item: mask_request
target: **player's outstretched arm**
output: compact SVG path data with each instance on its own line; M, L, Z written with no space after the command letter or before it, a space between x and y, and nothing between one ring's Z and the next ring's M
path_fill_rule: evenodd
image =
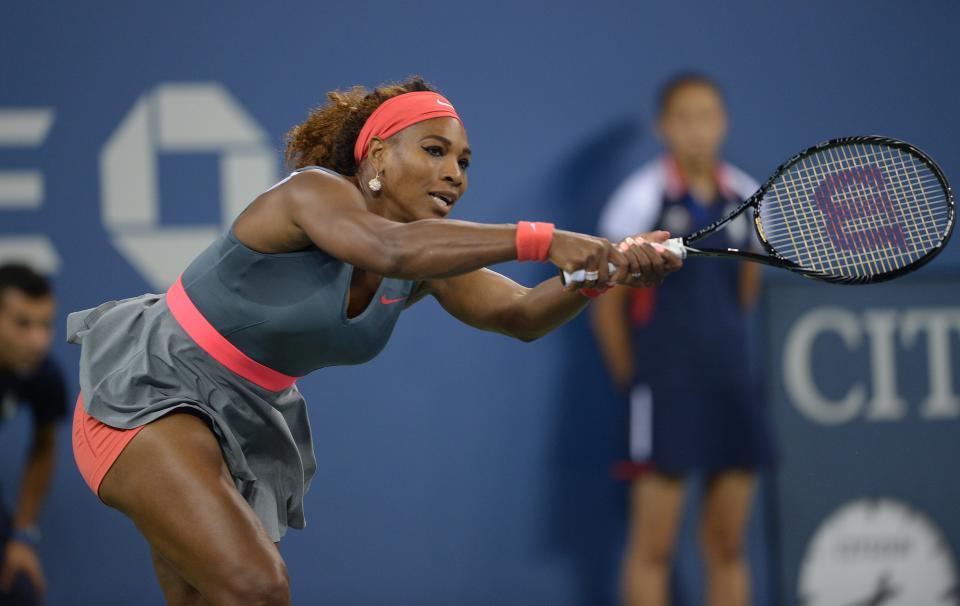
M492 225L442 219L427 219L404 223L389 220L368 211L359 190L341 178L312 171L302 174L282 185L287 227L281 221L277 238L286 240L303 237L328 253L355 266L389 277L417 280L461 275L489 265L517 259L516 225ZM627 264L626 257L605 239L560 230L553 234L548 260L559 268L569 271L584 269L598 272L598 281L619 280L623 278L624 270L610 274L607 269L608 261L619 267Z
M417 298L432 294L451 315L474 327L507 335L525 341L531 341L548 333L576 316L591 301L581 293L564 287L558 277L547 280L533 288L527 288L500 274L488 269L481 269L461 276L425 281L416 294ZM623 247L624 258L628 261L621 283L644 286L660 283L666 275L680 267L681 261L669 252L656 250L641 236L631 245ZM653 241L660 241L669 235L664 232L646 235Z

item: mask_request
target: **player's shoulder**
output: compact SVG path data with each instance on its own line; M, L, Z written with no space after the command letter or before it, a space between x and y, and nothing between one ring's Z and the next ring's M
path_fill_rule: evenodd
M265 192L261 197L278 196L281 208L285 208L294 216L326 210L332 211L347 208L365 209L361 191L347 177L327 168L310 166L296 170Z
M285 178L272 187L268 191L281 189L293 197L303 196L314 199L318 193L323 194L333 194L340 198L342 194L360 194L355 185L346 177L328 168L316 166L308 166L293 171Z

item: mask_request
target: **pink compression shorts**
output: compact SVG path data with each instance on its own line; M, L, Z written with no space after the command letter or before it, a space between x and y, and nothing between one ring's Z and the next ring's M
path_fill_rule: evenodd
M73 422L72 442L75 460L82 476L92 491L99 496L100 483L126 446L146 425L127 430L113 428L90 416L83 407L82 392L77 400Z

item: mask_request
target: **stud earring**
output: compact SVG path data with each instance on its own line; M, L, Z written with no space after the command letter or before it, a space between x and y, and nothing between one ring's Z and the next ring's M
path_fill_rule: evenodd
M373 178L368 181L368 185L370 190L374 192L379 192L382 188L382 183L379 178L379 170L377 175Z

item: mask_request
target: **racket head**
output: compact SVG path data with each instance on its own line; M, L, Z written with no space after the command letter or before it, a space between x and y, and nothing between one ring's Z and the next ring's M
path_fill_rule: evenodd
M953 193L942 171L932 158L911 144L891 138L876 136L856 136L833 139L808 148L784 163L748 202L754 206L754 223L762 245L782 266L814 279L841 284L860 284L886 281L913 271L927 263L941 251L952 235L955 217Z

